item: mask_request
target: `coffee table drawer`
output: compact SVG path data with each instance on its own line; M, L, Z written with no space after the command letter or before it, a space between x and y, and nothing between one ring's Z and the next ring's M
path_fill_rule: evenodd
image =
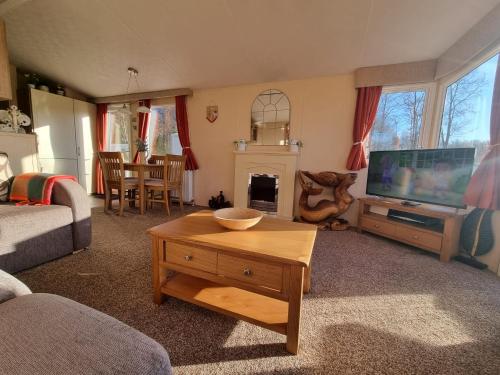
M187 267L207 272L214 273L216 272L217 264L217 252L215 251L192 247L176 243L166 242L166 248L165 261L181 265Z
M237 257L219 253L217 271L218 275L252 284L269 288L281 291L282 287L283 270L283 266L275 264L264 263L244 258Z

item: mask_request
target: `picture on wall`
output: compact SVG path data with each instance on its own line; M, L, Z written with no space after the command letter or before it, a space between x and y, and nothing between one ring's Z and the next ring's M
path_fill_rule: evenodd
M211 106L207 106L206 117L207 120L211 123L215 122L217 119L219 114L217 105L209 105Z

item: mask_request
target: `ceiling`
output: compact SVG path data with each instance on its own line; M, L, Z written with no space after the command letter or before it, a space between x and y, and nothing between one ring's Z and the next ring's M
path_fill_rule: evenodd
M131 91L149 91L183 87L196 88L220 87L248 83L298 79L351 72L358 67L424 60L438 57L495 6L500 0L229 0L35 0L7 0L1 4L0 11L6 22L11 62L19 67L37 72L91 96L97 97L124 94L126 90L129 65L139 70L140 90L133 86Z

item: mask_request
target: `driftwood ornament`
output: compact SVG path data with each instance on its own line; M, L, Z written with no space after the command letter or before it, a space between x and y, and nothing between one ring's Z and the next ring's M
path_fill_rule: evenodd
M299 201L299 206L300 220L305 222L317 224L321 229L328 230L346 230L349 226L347 220L337 218L347 211L354 199L347 189L356 182L357 174L353 173L340 173L327 171L325 172L313 173L306 171L298 171L298 176L302 189ZM323 187L329 187L333 189L334 200L323 199L313 206L309 206L309 196L314 196L319 195L323 192L324 188L314 188L312 181Z

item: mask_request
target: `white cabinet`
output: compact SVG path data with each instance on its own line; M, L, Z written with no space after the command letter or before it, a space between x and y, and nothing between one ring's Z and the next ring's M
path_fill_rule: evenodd
M33 124L34 130L37 134L39 159L41 172L47 173L66 174L75 176L88 193L94 192L93 181L93 166L95 158L94 147L94 136L96 113L96 108L93 104L38 90L32 88L30 94L32 108Z

